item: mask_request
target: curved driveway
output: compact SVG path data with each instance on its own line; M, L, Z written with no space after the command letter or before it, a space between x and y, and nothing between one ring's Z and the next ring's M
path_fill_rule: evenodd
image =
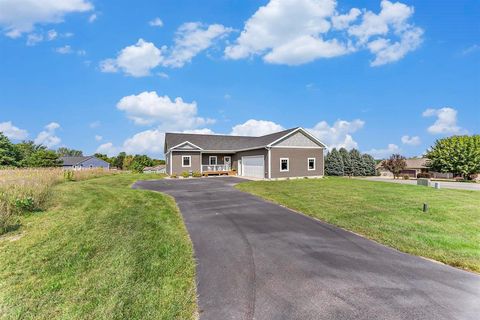
M396 251L328 224L315 220L234 189L233 185L244 180L232 177L200 179L144 181L138 182L133 187L164 192L174 197L181 211L193 242L197 263L197 281L199 300L200 318L207 320L248 319L330 319L449 319L479 319L480 311L480 276Z

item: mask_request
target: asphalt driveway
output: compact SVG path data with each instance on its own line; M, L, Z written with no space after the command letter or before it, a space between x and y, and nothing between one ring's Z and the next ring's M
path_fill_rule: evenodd
M145 181L137 182L134 187L164 192L174 197L178 204L193 242L197 263L197 281L201 319L210 320L245 319L330 319L480 319L480 276L399 252L330 225L293 212L285 208L234 189L233 185L244 180L232 177L200 179Z

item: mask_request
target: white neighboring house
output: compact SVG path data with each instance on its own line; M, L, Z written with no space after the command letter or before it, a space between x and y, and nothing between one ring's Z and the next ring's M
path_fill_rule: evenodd
M107 162L94 156L65 156L60 158L62 165L63 169L70 170L78 170L95 169L100 168L109 170L111 165Z
M152 167L145 167L143 170L144 173L166 173L166 165L162 164L164 165L159 165Z

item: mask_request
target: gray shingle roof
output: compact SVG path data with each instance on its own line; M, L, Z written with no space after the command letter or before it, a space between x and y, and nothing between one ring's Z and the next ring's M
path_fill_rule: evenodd
M63 156L65 157L60 157L60 159L63 163L64 166L71 166L76 165L85 161L91 158L94 158L94 156Z
M165 133L165 144L164 149L165 153L169 149L182 143L187 141L205 150L219 150L230 151L254 148L257 147L262 148L275 141L287 134L297 129L298 128L293 128L267 135L257 137L245 136L222 135L174 133Z

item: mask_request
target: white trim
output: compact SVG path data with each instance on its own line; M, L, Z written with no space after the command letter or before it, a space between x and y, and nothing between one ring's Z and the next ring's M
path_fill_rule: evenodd
M173 158L171 150L169 153L170 160L169 163L170 175L174 174L173 173L173 164L172 160Z
M171 150L181 146L185 144L190 144L192 146L201 150L203 150L203 149L196 145L188 141L185 141L177 145L170 148L169 149L170 152ZM196 151L194 150L185 150L188 151Z
M312 135L307 131L301 127L298 127L298 128L288 133L282 137L274 141L267 145L267 147L271 147L275 144L296 133L300 131L303 133L312 140L318 144L320 144L322 148L327 148L327 146L322 142L318 139Z
M268 179L271 179L271 148L266 149L268 150Z
M186 167L190 168L192 165L191 159L191 155L182 155L182 167ZM184 159L187 158L189 159L189 164L188 166L184 165Z
M279 160L280 168L279 166L280 172L289 172L289 158L280 158ZM282 160L287 160L287 168L286 170L282 170Z
M208 166L209 165L216 165L218 164L218 160L217 156L209 156ZM215 158L215 163L213 164L211 163L211 159L212 159Z
M203 163L202 165L203 161L203 155L201 151L200 154L200 172L202 175L203 177Z
M307 158L307 171L315 171L316 169L316 158L312 157L311 158ZM310 169L310 160L313 160L313 169Z
M306 146L272 146L269 148L276 148L281 149L279 148L288 149L325 149L324 147L316 146L318 147Z

